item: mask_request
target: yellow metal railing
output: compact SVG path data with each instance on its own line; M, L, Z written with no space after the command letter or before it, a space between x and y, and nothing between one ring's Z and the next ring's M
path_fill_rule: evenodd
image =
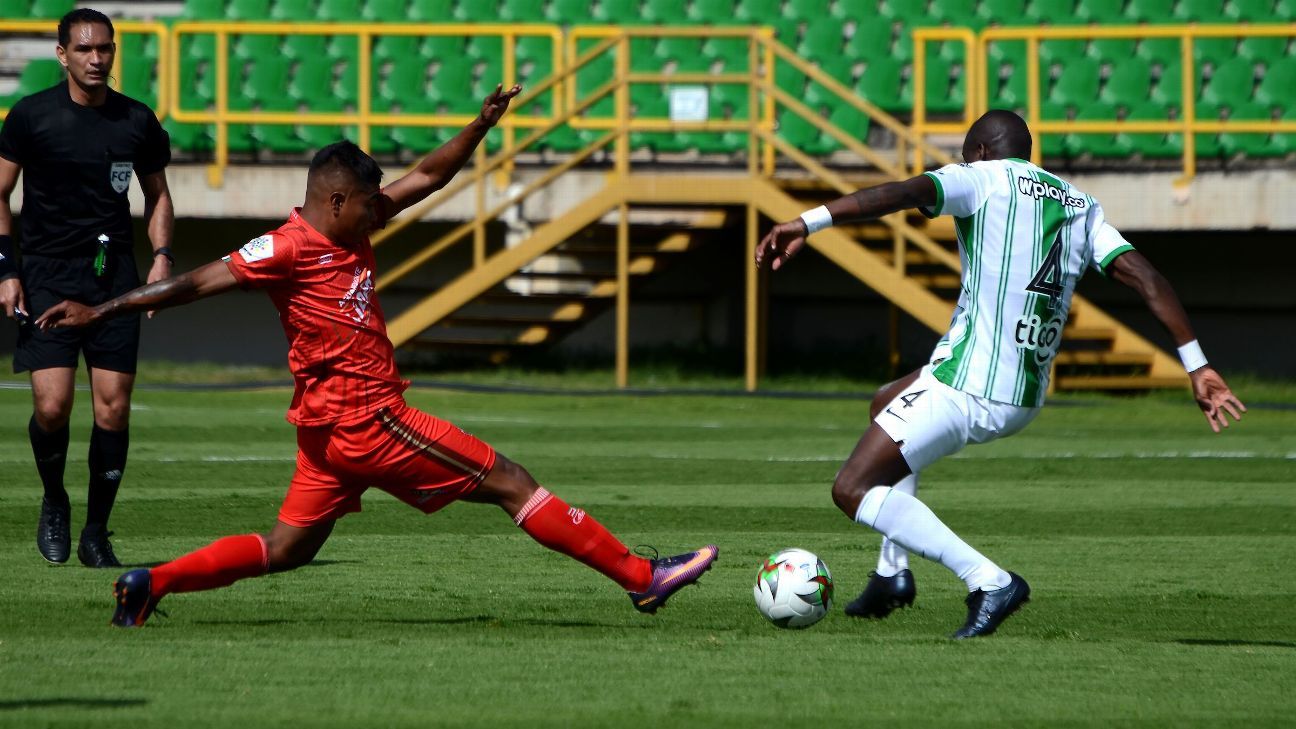
M1196 115L1196 82L1202 71L1193 51L1194 40L1205 38L1296 37L1296 24L1211 26L1179 25L1146 25L1133 27L1103 27L1099 26L988 28L976 36L976 51L967 55L971 65L964 74L968 107L961 119L933 122L927 119L922 106L927 91L923 62L926 42L949 40L960 29L938 28L918 28L913 31L915 51L914 131L918 136L964 130L971 121L989 108L989 45L998 42L1023 42L1026 46L1026 67L1027 119L1035 138L1032 155L1035 163L1041 160L1041 136L1049 134L1160 134L1180 133L1183 137L1182 161L1183 175L1175 184L1182 185L1190 182L1196 173L1195 133L1251 133L1264 134L1296 132L1296 120L1237 120L1199 119ZM1178 118L1173 120L1067 120L1043 119L1041 112L1042 78L1039 54L1040 42L1048 40L1141 39L1167 39L1180 40L1181 101ZM915 163L914 172L920 171L920 165Z
M137 63L139 59L123 60L123 55L120 51L122 35L131 34L151 35L156 37L158 45L157 82L157 102L154 110L160 120L166 119L168 108L167 91L170 87L168 74L173 67L161 60L168 57L170 35L165 25L155 22L121 21L113 23L119 51L115 56L110 81L112 87L120 91L123 64ZM0 20L0 35L50 35L54 43L58 25L57 21L47 20L21 21L13 20ZM7 116L8 108L0 108L0 120ZM52 44L49 57L54 57Z

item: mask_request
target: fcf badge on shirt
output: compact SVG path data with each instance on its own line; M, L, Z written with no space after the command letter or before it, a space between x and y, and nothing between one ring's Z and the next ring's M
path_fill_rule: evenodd
M118 193L125 193L129 187L131 179L133 166L133 162L112 162L110 170L110 182L114 191Z

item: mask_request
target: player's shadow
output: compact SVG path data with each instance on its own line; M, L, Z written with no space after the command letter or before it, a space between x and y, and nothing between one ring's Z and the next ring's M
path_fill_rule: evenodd
M124 698L60 697L50 697L48 698L14 699L0 699L0 711L10 711L26 709L59 707L84 709L127 708L146 705L150 703L148 699L138 698Z
M383 620L376 620L371 622L404 625L456 625L473 624L502 626L507 625L526 625L544 627L598 628L618 628L641 627L619 623L558 619L520 618L504 618L496 616L480 615L476 616L467 616L432 618L395 618Z
M1178 639L1173 642L1186 645L1214 647L1239 646L1272 647L1296 649L1296 642L1281 641L1222 639Z

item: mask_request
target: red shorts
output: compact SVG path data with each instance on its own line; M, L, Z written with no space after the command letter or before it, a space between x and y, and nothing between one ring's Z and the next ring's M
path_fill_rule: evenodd
M290 526L307 527L361 510L361 495L372 485L429 514L473 492L494 466L496 455L492 447L451 424L403 404L379 410L371 416L349 424L298 428L297 467L278 518Z

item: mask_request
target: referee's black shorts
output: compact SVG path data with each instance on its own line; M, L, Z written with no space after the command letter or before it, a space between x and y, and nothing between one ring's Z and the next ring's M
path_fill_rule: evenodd
M31 324L20 327L13 363L14 372L64 367L76 368L82 351L88 367L131 374L136 373L140 333L140 316L136 314L114 318L84 329L60 329L43 332ZM66 299L94 306L136 288L140 282L133 255L129 251L109 253L107 269L103 276L95 276L93 257L58 258L24 254L21 261L20 277L32 323L48 309Z

